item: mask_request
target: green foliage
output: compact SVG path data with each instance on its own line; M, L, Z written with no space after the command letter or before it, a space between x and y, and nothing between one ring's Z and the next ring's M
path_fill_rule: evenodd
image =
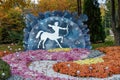
M19 7L22 8L28 5L26 2L28 1L22 0L2 0L1 4L0 5L1 6L6 10L8 10L15 7Z
M92 44L92 48L94 49L96 48L103 47L114 46L115 45L114 41L114 37L112 36L107 36L104 43L102 43Z
M4 80L10 77L11 75L10 67L9 64L8 64L2 60L0 58L0 80Z
M21 43L23 39L23 32L22 31L18 32L14 31L8 31L9 35L9 39L10 39L12 43Z
M9 35L6 29L7 28L1 28L1 36L0 43L7 43L11 42L9 38Z
M7 44L1 44L0 47L0 51L7 51L12 52L16 52L16 49L17 51L20 47L22 52L24 49L22 44L13 44L15 45ZM12 50L11 50L7 47L10 46Z
M0 28L0 40L3 40L2 39L2 28ZM1 41L0 42L1 44Z
M69 6L68 10L72 12L78 11L77 10L77 0L71 0L73 1L69 0L68 1Z
M112 41L107 41L103 43L92 44L92 48L95 49L96 48L103 47L114 46L114 42Z
M0 36L0 42L3 43L15 43L22 42L23 38L23 34L24 22L22 15L21 17L21 13L19 9L20 8L13 8L15 9L11 9L7 12L6 13L5 15L7 16L1 19L0 34L1 38Z
M104 28L101 23L101 18L100 14L101 16L99 5L97 1L98 0L85 0L84 3L84 9L83 13L87 14L88 18L88 19L87 23L90 30L90 35L91 41L92 43L103 42L105 41L105 33Z
M111 21L112 18L111 13L111 7L110 0L107 0L106 5L107 9L105 13L105 16L103 18L103 23L105 27L110 28L111 28L111 24L112 26Z
M112 29L107 27L106 26L105 31L106 36L109 36L110 34L110 30Z

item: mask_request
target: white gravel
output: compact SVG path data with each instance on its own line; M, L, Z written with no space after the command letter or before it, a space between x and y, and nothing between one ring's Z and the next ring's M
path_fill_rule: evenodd
M53 65L54 64L58 62L56 61L49 61L45 60L47 61L43 60L45 61L35 61L30 64L29 67L30 70L36 71L40 73L42 73L47 76L52 77L57 77L69 79L67 78L71 79L80 80L120 80L120 75L115 75L111 77L107 78L101 78L103 79L99 78L89 78L91 77L87 78L75 77L63 74L58 73L56 72L52 69Z

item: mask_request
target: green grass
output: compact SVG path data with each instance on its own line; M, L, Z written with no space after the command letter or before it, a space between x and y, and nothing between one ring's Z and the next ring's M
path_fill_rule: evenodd
M92 45L92 49L95 49L99 47L103 47L114 46L114 42L112 41L107 41L103 43L93 44Z
M105 47L110 46L114 46L114 40L113 36L107 36L104 43L102 43L92 44L92 49L95 49L99 47Z
M21 50L23 50L23 46L22 45L0 44L0 51L11 51L11 52L14 52L20 48ZM10 46L10 48L8 48ZM12 48L10 49L10 48ZM12 50L11 49L12 49Z

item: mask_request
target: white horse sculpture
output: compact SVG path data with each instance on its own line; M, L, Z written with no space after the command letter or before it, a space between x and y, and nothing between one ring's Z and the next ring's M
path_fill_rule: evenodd
M61 43L63 42L63 36L59 36L59 29L62 29L62 30L67 30L67 33L68 33L68 24L66 28L63 28L58 26L58 22L55 22L54 25L50 25L50 24L47 25L50 27L55 31L54 33L49 33L49 32L40 31L37 33L36 38L42 37L41 38L38 44L38 46L37 46L39 48L40 44L42 42L42 48L45 48L45 43L47 39L54 40L59 45L60 48L62 48L62 46L60 44L57 39L60 39L61 38ZM41 36L40 35L41 35ZM42 42L43 41L43 42Z

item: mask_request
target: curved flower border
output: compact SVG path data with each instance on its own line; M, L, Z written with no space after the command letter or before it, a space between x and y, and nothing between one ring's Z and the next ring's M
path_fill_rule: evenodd
M32 51L20 52L19 53L17 52L18 53L8 55L2 58L5 61L10 65L12 74L15 75L13 74L21 76L25 78L29 78L33 80L41 80L39 79L51 80L55 79L60 80L60 78L58 77L50 77L43 75L45 74L39 73L38 73L29 69L28 67L29 63L34 61L41 60L53 60L62 61L66 61L79 60L87 57L90 52L88 51L90 50L84 49L73 49L68 52L61 51L59 52L50 52L43 50L38 50L34 51L30 50ZM62 80L65 80L65 78L62 78Z
M106 55L101 58L105 61L104 62L93 64L88 65L84 64L86 65L81 65L71 61L67 62L62 62L54 64L53 69L55 70L53 71L59 72L61 73L70 75L75 76L90 77L105 78L113 75L114 74L120 74L120 47L108 47L104 48L100 48L97 50L100 50L107 53L105 53Z

